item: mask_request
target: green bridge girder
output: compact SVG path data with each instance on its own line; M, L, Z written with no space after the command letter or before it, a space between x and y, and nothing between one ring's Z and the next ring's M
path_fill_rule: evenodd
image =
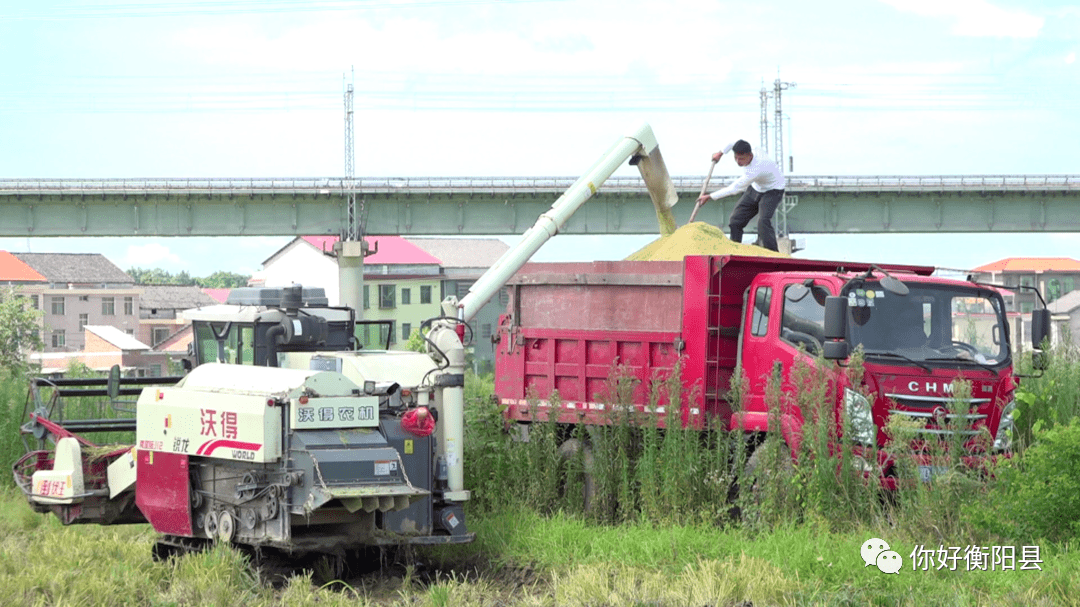
M244 179L122 179L80 180L0 179L0 236L242 236L339 234L347 225L349 192L355 192L366 233L378 235L494 235L523 233L573 182L574 178L416 178L382 179L300 178L248 178ZM793 233L1034 232L1080 232L1080 176L1019 176L876 176L872 177L804 176L788 177L789 211L778 213L777 222ZM655 212L639 177L618 177L609 180L565 225L561 234L654 234L658 230ZM686 223L704 178L683 176L674 179L681 200L674 210L678 223ZM738 197L731 197L706 204L698 214L698 220L723 226Z

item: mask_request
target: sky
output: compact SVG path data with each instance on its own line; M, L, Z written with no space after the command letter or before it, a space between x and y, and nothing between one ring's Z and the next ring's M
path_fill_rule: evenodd
M355 90L355 175L365 177L428 176L577 176L615 141L644 122L651 124L672 175L705 177L711 152L736 137L760 143L760 90L778 78L791 85L782 94L784 155L794 157L794 175L947 175L1078 174L1080 130L1080 0L824 0L817 2L490 0L190 0L127 2L39 0L32 3L2 0L0 9L0 178L241 177L323 177L344 175L344 87L350 82ZM964 269L1012 256L1080 257L1078 234L793 235L806 247L797 256L925 264ZM217 270L251 273L289 238L0 238L0 250L102 252L121 268L156 267L203 277ZM648 236L557 236L536 255L536 261L619 259L653 239ZM721 161L711 183L720 185L737 175L733 161Z

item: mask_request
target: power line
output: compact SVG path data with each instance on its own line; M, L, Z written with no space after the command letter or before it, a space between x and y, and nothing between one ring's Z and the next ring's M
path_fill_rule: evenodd
M740 78L736 84L716 83L703 78L661 84L614 75L605 77L529 75L411 73L369 71L361 74L354 98L356 107L364 110L543 112L656 111L675 112L742 113L752 111L752 101L760 91ZM339 99L328 84L340 74L291 72L255 73L213 75L106 75L87 77L45 74L23 81L9 81L0 93L0 111L15 113L161 113L291 111L325 111L336 107ZM825 112L889 111L914 113L932 111L1064 110L1080 108L1080 86L1059 82L1052 87L1034 78L1007 81L976 79L953 81L939 80L908 83L875 79L862 82L800 81L799 94L789 102L788 111ZM762 127L769 121L763 107Z

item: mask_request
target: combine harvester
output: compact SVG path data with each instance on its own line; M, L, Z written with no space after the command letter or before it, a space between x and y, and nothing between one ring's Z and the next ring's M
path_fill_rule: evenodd
M650 128L646 125L619 141L544 213L518 243L475 283L464 298L449 297L441 303L443 315L426 321L428 353L359 349L354 335L359 322L350 307L330 307L320 289L235 289L226 304L188 311L194 332L194 367L184 378L121 380L117 371L107 380L34 379L27 402L27 421L22 427L29 451L14 466L15 481L37 512L52 512L66 524L149 523L160 535L155 555L200 548L215 540L261 549L277 549L289 555L340 554L370 546L410 544L452 544L472 541L462 505L471 497L464 485L463 424L466 324L624 161L638 166L663 225L674 228L670 207L678 200ZM73 419L63 403L75 396L111 399L104 412L93 419ZM100 448L83 436L102 432L135 434L133 443ZM354 284L363 267L342 263L342 284ZM138 394L133 416L119 398Z

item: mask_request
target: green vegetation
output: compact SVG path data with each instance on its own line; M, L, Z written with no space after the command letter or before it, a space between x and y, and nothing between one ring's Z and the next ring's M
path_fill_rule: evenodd
M169 285L188 286L195 285L205 288L229 288L246 287L251 276L225 271L217 271L206 277L192 277L185 271L174 274L160 268L146 269L134 267L127 270L127 274L133 278L137 285Z
M13 288L0 289L0 375L12 375L24 378L30 367L26 355L32 351L41 350L43 346L40 335L42 310L32 308L27 297L14 294Z
M912 439L910 425L893 419L886 430L896 439L888 454L897 460L897 491L880 491L875 474L857 474L877 454L856 452L836 434L820 368L808 363L794 370L798 384L811 387L786 402L775 384L768 393L773 416L796 404L808 422L795 460L778 437L767 437L754 451L744 438L715 427L704 432L682 429L678 416L679 386L659 379L652 388L654 404L665 403L666 429L639 426L625 407L633 381L617 368L608 383L610 426L564 428L550 421L534 424L527 432L509 432L493 395L492 377L467 374L466 485L475 493L467 513L476 544L417 550L412 556L443 573L421 575L418 569L395 569L381 577L346 578L345 583L320 585L310 572L277 589L260 582L241 553L223 547L159 563L149 557L154 532L146 526L65 528L52 516L32 513L6 476L0 496L0 603L7 605L657 605L917 605L1057 605L1080 604L1080 559L1074 545L1080 534L1080 363L1071 349L1054 350L1050 368L1040 379L1023 379L1018 394L1016 455L985 470L963 466L955 441L927 445L936 473L931 483L919 482L919 470L899 449ZM0 381L0 456L9 463L23 453L17 433L26 388L17 380ZM883 538L904 560L899 575L887 575L864 563L859 550L869 538ZM1016 570L968 571L971 547L1014 547ZM1038 570L1020 570L1026 548L1038 547ZM969 387L955 384L953 410L966 406ZM959 549L955 560L946 559L950 546ZM851 433L852 420L844 420L843 434ZM862 372L857 357L848 372ZM965 430L961 417L952 430Z

